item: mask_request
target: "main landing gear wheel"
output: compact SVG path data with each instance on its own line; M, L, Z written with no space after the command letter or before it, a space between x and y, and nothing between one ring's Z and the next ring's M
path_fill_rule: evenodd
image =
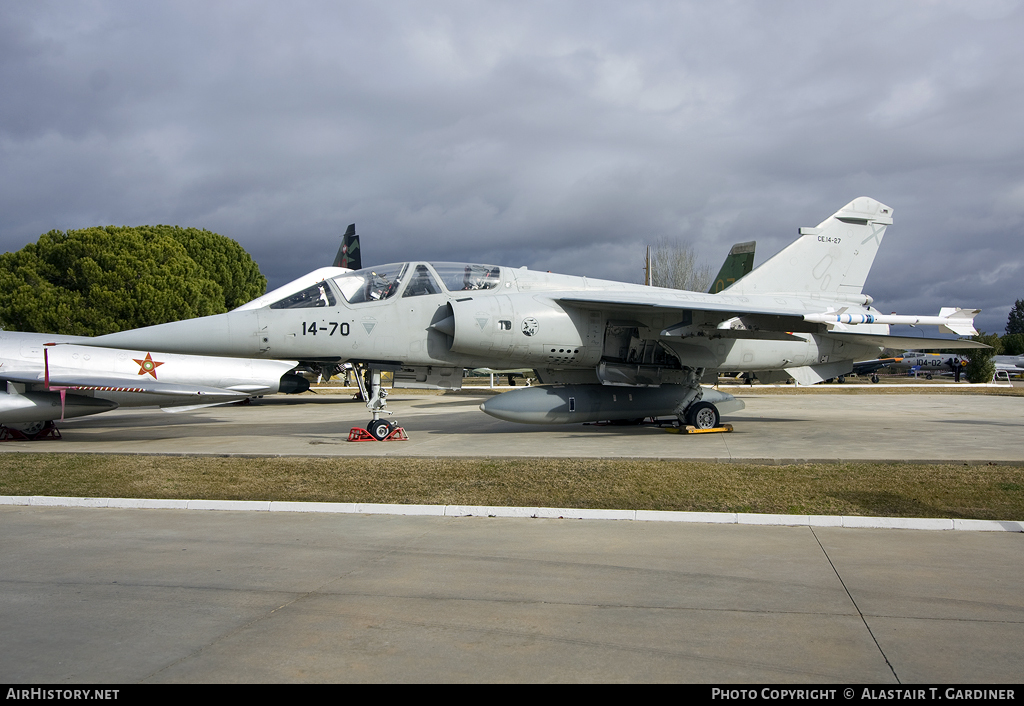
M879 383L880 380L878 375L872 375L870 379L871 379L871 382L875 384Z
M720 416L718 410L711 402L701 401L690 406L686 413L686 418L689 425L697 429L707 429L718 428L720 421Z
M367 426L367 431L378 440L384 440L394 429L398 425L393 425L391 421L380 419L374 419Z

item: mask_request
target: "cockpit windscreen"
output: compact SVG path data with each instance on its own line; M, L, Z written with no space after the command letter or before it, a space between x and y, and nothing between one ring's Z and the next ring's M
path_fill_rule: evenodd
M392 263L371 268L367 268L335 277L333 281L349 304L387 300L394 296L405 287L402 297L413 297L442 293L428 266L421 263ZM497 287L501 278L501 270L498 266L460 263L429 263L448 292L455 293L470 290L483 290Z
M334 294L325 282L320 282L293 295L270 304L269 309L288 309L311 308L334 306L336 302Z
M451 292L471 290L491 289L497 287L500 280L500 268L496 266L477 264L441 262L437 263L430 263L441 279L445 287Z
M334 282L341 291L347 302L351 304L374 301L380 301L394 296L400 288L403 281L403 275L408 267L408 263L394 263L360 270L334 278Z

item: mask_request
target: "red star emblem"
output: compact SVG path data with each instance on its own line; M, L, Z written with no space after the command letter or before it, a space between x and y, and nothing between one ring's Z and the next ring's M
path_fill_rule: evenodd
M138 375L150 374L154 379L158 379L155 371L157 367L164 364L163 362L156 362L151 359L151 354L147 352L146 358L141 360L137 359L133 359L136 363L140 365L140 369Z

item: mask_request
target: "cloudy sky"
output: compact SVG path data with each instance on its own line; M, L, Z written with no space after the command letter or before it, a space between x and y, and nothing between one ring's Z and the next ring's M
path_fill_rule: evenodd
M978 328L1002 333L1009 308L1024 292L1024 5L1013 0L841 2L392 1L382 2L60 2L0 0L0 249L16 251L50 229L165 223L206 228L236 239L255 257L272 288L331 260L347 223L356 222L366 265L413 258L477 261L640 282L644 244L662 239L683 240L716 269L733 242L757 240L757 264L857 196L871 196L894 208L895 216L866 287L881 310L933 315L940 306L983 307Z

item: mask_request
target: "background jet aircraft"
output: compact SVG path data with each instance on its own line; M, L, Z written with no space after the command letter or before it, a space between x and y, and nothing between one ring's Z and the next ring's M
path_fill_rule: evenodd
M361 254L359 242L359 237L355 232L355 224L350 224L343 236L342 242L334 261L333 266L336 267L357 270L362 268L361 261Z
M854 362L852 372L859 376L870 374L872 383L880 382L877 371L885 367L889 367L894 363L896 363L903 359L899 357L894 357L890 358L876 359L871 360Z
M1024 355L1017 356L1007 355L996 355L992 360L996 367L997 372L1005 372L1011 375L1024 375Z
M805 385L851 372L854 360L876 357L883 347L977 348L976 342L889 336L889 324L928 324L958 335L972 335L974 310L942 309L938 316L887 316L876 310L862 288L893 213L889 207L864 196L851 202L814 228L801 228L798 240L717 295L485 265L416 262L392 263L338 275L264 306L101 336L90 345L155 349L211 355L351 362L365 369L370 383L363 392L374 419L367 428L380 439L389 434L390 424L383 419L386 392L379 385L381 370L414 371L426 381L450 379L463 368L535 368L543 385L506 392L483 403L482 410L502 419L540 423L625 419L671 414L703 428L718 425L719 413L742 408L742 402L698 384L706 370L783 371Z
M96 414L123 406L157 406L177 411L246 399L255 395L303 392L309 388L308 380L291 372L297 361L257 360L95 348L80 349L87 337L0 331L0 425L29 438L47 434L53 420ZM301 293L331 277L344 274L360 266L359 238L352 223L346 231L332 267L321 268L240 307L235 311L257 308ZM309 366L320 372L321 368L315 363Z
M734 244L714 281L708 293L717 294L733 284L752 270L755 255L756 241Z
M889 365L890 369L898 371L907 371L924 373L927 379L931 379L933 373L944 372L955 372L962 371L966 366L968 361L965 357L948 353L940 354L921 353L916 351L908 351L898 360Z
M295 365L295 361L253 360L172 354L147 350L118 350L80 345L89 339L85 337L0 331L0 424L30 439L48 429L54 420L95 414L124 406L156 406L181 409L236 401L255 395L302 392L309 387L308 381L289 372Z

